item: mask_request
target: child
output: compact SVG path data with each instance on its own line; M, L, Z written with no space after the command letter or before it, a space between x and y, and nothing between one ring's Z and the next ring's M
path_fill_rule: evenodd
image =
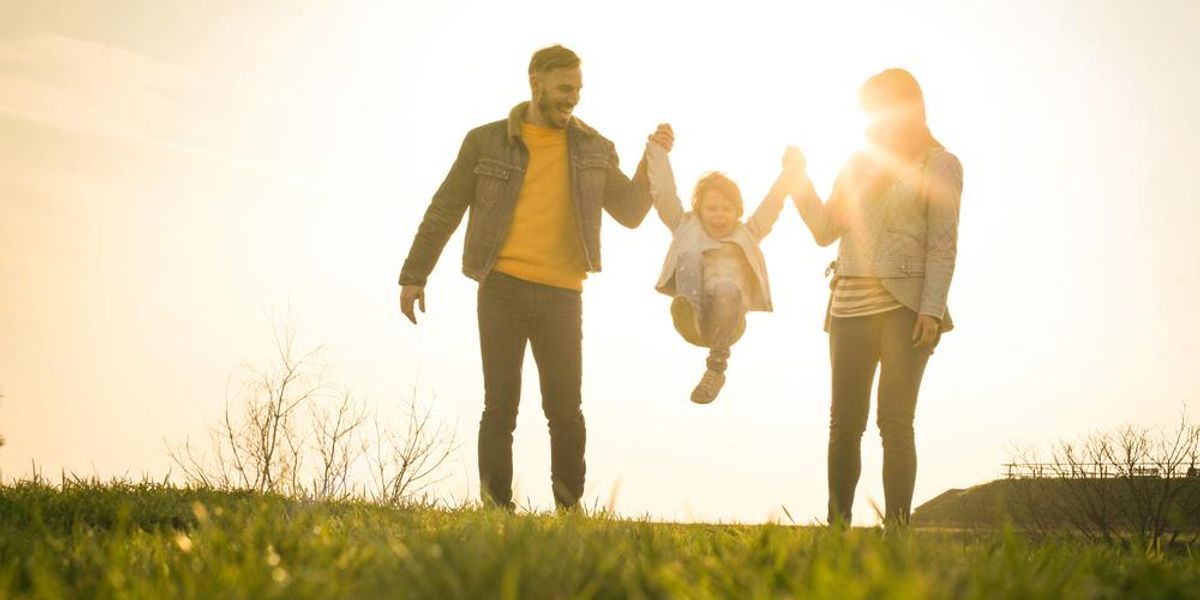
M675 328L687 342L710 349L705 373L691 395L692 403L707 404L714 400L724 384L730 347L743 335L746 311L772 311L765 261L758 244L770 231L778 217L797 170L790 166L776 181L765 199L746 223L742 223L743 205L740 190L732 180L718 172L709 173L700 179L692 196L691 211L685 212L678 196L668 154L674 139L670 126L663 124L651 137L645 149L650 189L656 211L663 222L674 234L656 289L672 297L671 312Z

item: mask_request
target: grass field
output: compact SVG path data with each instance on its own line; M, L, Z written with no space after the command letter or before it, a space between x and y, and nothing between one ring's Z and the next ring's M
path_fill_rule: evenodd
M180 489L147 484L65 484L18 483L0 487L0 597L215 598L399 597L404 598L751 598L804 597L847 598L1080 598L1103 597L1162 598L1200 597L1200 548L1150 553L1136 546L1092 545L1064 538L1034 541L1012 532L974 533L916 529L892 532L869 529L843 531L810 527L671 524L580 515L513 515L481 510L392 509L363 503L308 503L280 497Z

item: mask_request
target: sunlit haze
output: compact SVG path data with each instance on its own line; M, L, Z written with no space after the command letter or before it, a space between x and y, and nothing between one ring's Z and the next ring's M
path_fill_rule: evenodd
M164 478L171 469L166 443L205 437L240 366L269 359L271 326L289 311L302 345L326 344L330 378L385 406L416 390L463 442L436 493L461 500L478 497L475 439L483 395L473 282L460 273L463 228L451 239L426 288L428 310L415 328L399 314L397 275L422 215L469 129L500 118L529 95L525 68L534 49L561 42L582 56L584 88L575 114L612 140L629 175L657 123L670 121L678 138L671 157L682 194L707 170L722 170L739 183L751 207L767 192L789 143L804 149L817 190L827 194L841 165L862 140L857 87L888 66L909 69L923 85L931 130L964 165L959 260L948 303L956 324L930 361L915 418L919 463L914 507L943 491L997 478L1013 445L1037 445L1128 422L1159 425L1200 406L1191 373L1200 362L1200 179L1193 174L1200 159L1200 3L1185 1L665 3L614 1L601 5L448 1L419 3L161 2L122 0L102 3L7 2L0 10L0 422L0 474L6 481L31 473ZM663 519L745 521L823 519L830 387L824 269L837 250L817 247L790 204L764 245L776 312L751 314L745 337L733 347L726 388L712 406L692 405L687 396L704 368L704 352L681 341L671 326L667 298L653 289L671 234L651 215L634 231L605 218L603 271L585 281L583 403L588 425L586 505L614 503L618 513ZM516 497L536 508L550 508L549 446L534 364L529 356L514 451ZM873 419L865 438L856 519L870 523L869 500L882 504L879 440Z

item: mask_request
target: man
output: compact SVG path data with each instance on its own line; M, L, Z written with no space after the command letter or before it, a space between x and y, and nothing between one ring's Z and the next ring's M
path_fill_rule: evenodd
M415 324L414 304L425 312L424 285L447 241L469 208L462 272L480 282L477 301L485 395L477 448L483 501L512 510L512 436L516 423L526 343L531 345L539 373L543 407L551 436L551 477L556 504L565 510L576 507L584 491L586 427L581 409L581 291L587 273L601 270L600 235L602 208L625 227L638 227L651 205L645 163L640 164L632 181L620 171L614 144L572 115L580 96L582 81L579 56L558 45L537 51L528 65L531 100L515 106L507 118L470 130L447 177L434 196L418 230L400 276L402 312Z

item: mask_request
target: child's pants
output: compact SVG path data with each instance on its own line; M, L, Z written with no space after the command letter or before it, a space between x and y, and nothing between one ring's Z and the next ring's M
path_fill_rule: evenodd
M676 294L689 298L700 311L700 324L704 345L710 349L706 368L719 372L726 371L731 346L738 341L744 331L746 312L738 285L733 280L705 281L703 275L703 254L690 251L680 256L676 272Z

